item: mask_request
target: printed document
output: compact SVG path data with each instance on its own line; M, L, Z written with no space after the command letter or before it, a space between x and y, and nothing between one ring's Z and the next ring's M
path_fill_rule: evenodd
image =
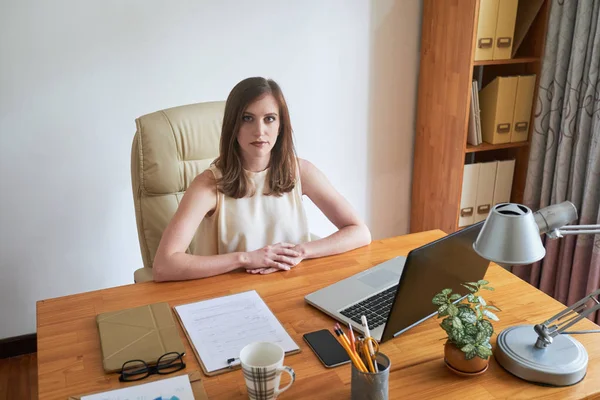
M270 342L278 344L286 352L298 350L299 348L255 290L241 293L174 307L191 341L208 372L213 372L228 367L228 359L233 358L237 359L243 347L252 342Z

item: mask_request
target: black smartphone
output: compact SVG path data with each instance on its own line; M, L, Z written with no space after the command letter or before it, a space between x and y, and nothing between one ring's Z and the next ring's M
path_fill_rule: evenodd
M325 367L330 368L348 363L350 359L347 353L329 330L324 329L317 331L308 333L302 336L304 339L314 352Z

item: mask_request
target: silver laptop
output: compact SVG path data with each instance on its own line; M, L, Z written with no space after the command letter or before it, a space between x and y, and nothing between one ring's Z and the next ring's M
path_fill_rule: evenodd
M364 335L360 317L364 314L367 318L371 336L381 342L388 340L396 336L436 314L437 307L431 301L435 294L446 288L451 288L456 293L467 294L461 283L482 280L490 263L475 253L472 246L483 224L483 221L411 251L407 257L398 257L394 258L305 296L305 301L347 326L349 322L355 330Z

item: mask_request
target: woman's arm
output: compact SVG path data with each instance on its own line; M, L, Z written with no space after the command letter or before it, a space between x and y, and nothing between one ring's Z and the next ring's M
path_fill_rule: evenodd
M214 175L208 170L197 176L186 191L173 217L162 235L153 264L153 276L155 281L183 280L200 278L229 272L242 266L242 255L237 253L215 256L196 256L185 253L197 229L205 215L216 208L216 188Z
M211 171L207 170L196 177L185 193L177 210L163 234L153 262L153 277L155 281L187 280L207 277L232 271L238 268L245 268L249 270L268 267L287 270L294 265L290 257L298 257L298 252L291 249L292 245L282 244L270 246L251 252L241 252L210 256L202 256L187 254L186 250L205 215L216 208L217 196L215 179Z
M371 241L371 235L369 229L356 213L348 201L335 189L322 172L311 163L303 159L299 159L302 187L303 191L324 214L339 230L326 238L297 245L295 249L300 252L302 258L314 258L341 253L363 246L368 245Z

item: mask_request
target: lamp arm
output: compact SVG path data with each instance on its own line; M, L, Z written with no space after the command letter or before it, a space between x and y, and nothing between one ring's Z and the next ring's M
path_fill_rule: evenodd
M596 311L600 310L600 302L596 297L600 295L600 289L598 289L564 310L558 313L542 323L534 326L534 329L538 335L538 338L535 345L538 348L544 348L548 346L552 343L554 337L561 333L565 333L567 329L592 313ZM589 308L585 304L592 299L596 304ZM593 331L579 331L578 334L587 333L599 333L595 330ZM556 321L558 323L551 324Z
M534 218L541 234L546 234L553 239L562 237L565 235L588 234L600 234L600 225L567 225L578 219L577 209L573 203L569 201L564 202L546 207L539 210L534 213Z
M568 225L547 233L551 238L555 238L562 237L566 235L592 234L600 234L600 225Z

